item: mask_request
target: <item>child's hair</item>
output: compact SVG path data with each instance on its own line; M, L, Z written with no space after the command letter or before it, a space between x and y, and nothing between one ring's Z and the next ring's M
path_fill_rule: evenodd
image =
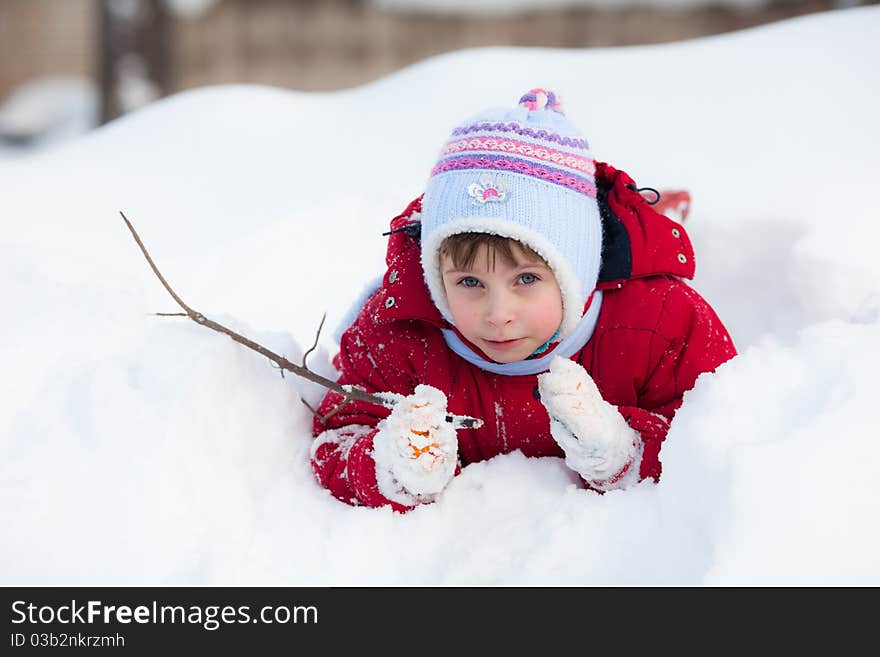
M466 232L452 235L445 238L441 244L439 251L440 256L448 257L456 269L469 269L473 265L478 253L483 246L487 246L487 266L494 270L496 256L500 255L502 261L511 266L516 266L517 260L514 252L515 248L528 259L547 263L544 259L530 247L515 239L494 234L486 233Z

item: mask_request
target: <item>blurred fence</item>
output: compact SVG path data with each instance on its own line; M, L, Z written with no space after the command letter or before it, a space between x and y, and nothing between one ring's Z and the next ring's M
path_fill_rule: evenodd
M261 0L257 2L227 1L197 20L178 21L174 29L176 84L181 88L231 80L245 80L309 90L327 90L359 84L436 54L467 47L498 45L565 47L582 47L664 42L738 29L803 13L829 9L832 3L827 0L807 0L800 2L779 2L751 10L737 10L730 7L706 7L687 11L640 8L614 10L574 9L491 16L435 15L379 11L357 0L293 3Z
M58 75L84 76L98 81L107 76L107 60L117 58L120 50L107 49L107 6L129 11L142 5L164 13L160 40L163 71L159 94L210 84L233 82L262 83L305 90L331 90L363 83L435 54L466 47L496 45L563 47L592 47L664 42L729 31L839 6L841 0L771 0L749 8L724 5L677 9L659 1L646 6L615 9L576 9L532 11L510 15L437 15L381 10L366 0L218 0L196 15L170 11L171 0L0 0L0 102L13 87L37 76Z

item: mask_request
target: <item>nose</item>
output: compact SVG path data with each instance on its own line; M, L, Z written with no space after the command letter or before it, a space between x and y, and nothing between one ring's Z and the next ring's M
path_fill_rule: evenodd
M515 301L512 296L504 291L493 291L488 297L486 309L486 319L487 323L493 326L503 326L513 322L515 317Z

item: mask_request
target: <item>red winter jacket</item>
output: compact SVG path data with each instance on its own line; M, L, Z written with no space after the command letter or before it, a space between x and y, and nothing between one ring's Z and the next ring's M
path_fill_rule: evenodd
M627 174L603 163L597 163L596 177L603 222L603 256L598 288L604 291L600 315L592 337L572 358L590 373L606 401L616 406L628 423L642 435L644 448L639 477L658 480L661 472L659 453L675 412L701 373L712 371L737 353L730 336L711 306L681 279L694 276L692 244L682 226L651 209ZM416 229L390 235L382 287L371 296L350 328L342 335L339 353L334 360L340 383L356 385L369 392L389 391L409 395L419 383L431 385L447 394L449 413L484 419L481 429L458 429L459 456L462 466L516 450L528 456L564 456L550 433L548 415L537 395L537 375L508 376L489 373L463 360L448 348L439 328L449 327L433 304L423 278L416 220L422 199L418 199L390 223L392 231L412 224ZM407 508L384 497L378 490L371 451L376 424L390 413L386 407L353 401L322 424L315 418L312 467L321 484L343 502L373 506L390 505L401 512ZM323 417L339 403L342 395L330 391L318 410Z

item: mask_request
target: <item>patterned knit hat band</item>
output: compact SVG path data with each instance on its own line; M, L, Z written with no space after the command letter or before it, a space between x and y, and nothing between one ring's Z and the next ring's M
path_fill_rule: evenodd
M449 171L468 169L514 172L532 176L544 181L557 184L596 199L595 164L585 138L571 132L571 126L565 119L558 97L551 91L533 89L520 98L519 107L522 120L506 121L488 121L477 119L455 129L441 153L439 161L431 171L432 176ZM553 124L547 125L547 118L554 114L558 117L557 126L566 129L567 134L554 130ZM539 113L545 115L541 125L535 125L533 113L542 110L553 110Z

